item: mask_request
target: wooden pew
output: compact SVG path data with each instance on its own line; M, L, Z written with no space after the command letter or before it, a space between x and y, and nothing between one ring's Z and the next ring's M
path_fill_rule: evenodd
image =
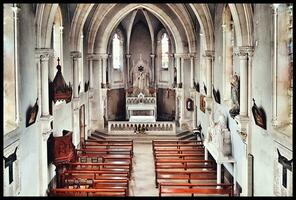
M127 171L131 172L130 165L127 163L88 163L75 162L67 164L68 168L69 169L73 169L73 170L78 168L82 169L86 169L103 170L120 171Z
M72 189L80 188L87 189L109 189L118 188L125 189L126 191L126 196L128 196L129 192L129 181L125 179L119 180L114 180L98 179L92 180L94 179L65 179L65 184L63 185L67 188Z
M99 170L101 171L95 170L66 170L61 174L62 180L69 179L81 178L82 179L94 179L92 180L98 179L115 180L124 179L128 179L129 175L128 172L121 171L117 171Z
M153 155L160 154L174 154L179 153L177 154L190 153L204 153L204 148L199 148L197 149L157 149L153 151Z
M195 157L193 158L204 158L204 153L184 153L180 154L176 153L155 153L154 158L158 159L163 158L183 158L183 159Z
M117 163L69 163L67 166L68 170L83 170L90 171L94 170L103 171L116 171L127 172L128 174L129 179L131 174L131 169L129 163L121 163L123 164Z
M156 170L155 173L155 186L158 187L158 182L159 184L160 180L184 180L189 183L194 180L216 180L217 174L216 176L216 171L164 171Z
M182 144L189 143L195 143L193 144L201 143L200 141L194 140L180 140L176 139L178 140L152 140L152 143L157 144L180 144L184 143Z
M233 196L233 184L195 184L189 183L185 184L177 183L159 183L159 197L163 196L164 195L170 195L174 196L182 194L183 195L189 194L193 196L195 195L193 194L202 195L224 195ZM220 185L220 188L216 187Z
M133 156L133 144L125 144L127 143L121 144L113 144L108 143L104 144L83 144L82 147L84 149L95 148L99 148L104 147L102 148L118 149L116 148L129 149L127 150L131 149L131 156Z
M109 154L124 155L128 155L132 156L132 149L128 148L83 148L79 149L76 149L77 154L79 154L79 152L86 154L102 154L104 155Z
M75 189L61 188L57 188L55 189L51 189L48 194L50 196L82 196L87 197L94 196L92 197L101 196L122 196L120 197L126 196L126 190L121 188L110 188L104 189L106 188L100 189L81 189L79 188Z
M192 169L214 169L214 165L212 161L208 160L199 160L193 159L195 160L189 159L191 160L172 159L155 159L155 170L160 169L185 169L183 170Z

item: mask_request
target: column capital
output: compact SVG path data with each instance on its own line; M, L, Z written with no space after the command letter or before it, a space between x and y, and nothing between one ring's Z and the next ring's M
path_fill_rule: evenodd
M126 58L130 58L131 56L131 54L126 54Z
M271 5L273 12L273 14L278 14L278 9L280 5L281 4L273 4Z
M74 58L74 59L77 58L81 58L81 52L79 51L71 51L70 54L70 56Z
M204 54L204 58L205 57L213 58L214 56L214 52L215 54L214 50L205 50Z
M254 52L254 47L252 46L241 46L239 47L238 47L234 53L235 56L239 56L241 60L242 59L247 59L247 57L252 57Z
M47 59L49 59L50 56L53 56L54 52L53 53L53 49L47 48L36 48L35 51L35 55L36 59L41 59L43 61Z
M91 53L89 53L86 55L86 59L89 60L95 60L95 54Z
M155 57L155 54L150 54L150 57L153 58Z

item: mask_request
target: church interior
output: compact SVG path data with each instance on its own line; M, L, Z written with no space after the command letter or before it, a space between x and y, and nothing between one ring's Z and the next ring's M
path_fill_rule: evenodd
M3 117L3 196L149 196L153 197L174 196L293 196L293 146L292 142L293 116L293 4L255 4L233 3L208 4L204 3L122 4L77 4L71 3L37 4L5 3L3 7Z

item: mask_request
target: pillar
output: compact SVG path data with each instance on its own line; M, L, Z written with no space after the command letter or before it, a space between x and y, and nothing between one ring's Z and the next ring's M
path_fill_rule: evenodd
M107 83L106 80L107 64L108 54L106 54L102 56L102 83L103 87L107 87L106 84Z
M89 60L89 89L93 89L94 88L93 77L93 62L92 58L89 58L88 62Z
M247 116L248 114L248 60L247 62L248 57L247 54L241 52L239 56L240 64L240 115L243 116Z
M210 112L212 108L212 101L213 103L212 94L212 64L214 55L214 51L207 50L205 51L206 65L206 78L207 76L206 82L207 92L205 100L206 104L206 108L208 112Z
M206 62L206 75L207 79L206 83L207 91L207 95L205 95L209 98L213 97L212 96L212 81L213 83L212 78L212 64L214 53L213 51L207 51L205 52Z
M155 54L151 54L150 57L151 57L151 61L152 73L152 80L151 80L154 84L155 82Z
M127 86L131 85L130 84L130 60L131 54L126 54L127 69L127 74L126 72L127 76L127 80L126 78L127 82Z
M49 68L48 70L49 54L47 53L40 55L40 60L41 78L41 116L48 116L49 114L49 87L48 80L49 72L48 74Z
M180 75L181 71L180 62L180 57L179 56L175 56L176 65L177 77L177 86L178 88L181 84L180 85L181 81L181 73Z
M195 78L194 73L194 55L191 55L190 58L190 73L191 71L190 75L191 73L190 84L190 88L194 88L194 76Z
M46 196L46 192L48 185L48 174L47 153L47 142L48 138L52 132L50 124L53 118L49 113L49 92L48 94L49 88L48 79L49 75L48 70L49 72L49 59L53 54L53 50L45 48L40 48L35 50L36 56L40 58L40 68L41 96L41 109L40 126L40 130L41 134L39 136L39 148L39 175L38 173L39 179L39 196Z
M183 84L184 86L184 56L182 56L181 59L181 68L180 72L181 80L181 86L179 87L184 88Z
M81 58L81 53L77 51L73 51L72 53L71 51L71 56L73 60L73 89L74 93L73 96L74 98L78 98L78 93L79 77L79 60L77 59Z
M279 124L278 125L277 106L277 71L278 53L278 10L279 4L273 4L273 20L274 32L273 53L273 78L272 82L273 86L273 90L272 97L273 97L272 102L272 122L273 126L278 126Z
M79 103L80 105L79 98L78 90L79 78L79 60L77 59L81 58L81 53L77 51L73 51L72 53L71 51L71 56L73 59L73 90L74 92L72 102L72 107L73 111L72 122L73 137L72 139L74 146L78 146L78 145L80 141L80 136L79 117Z

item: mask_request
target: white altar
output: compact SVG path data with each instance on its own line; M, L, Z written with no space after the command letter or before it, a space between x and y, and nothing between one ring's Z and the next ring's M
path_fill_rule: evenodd
M129 122L156 122L156 98L154 97L145 97L143 93L141 93L137 96L139 97L128 97L126 98L126 102L127 116L129 120Z

